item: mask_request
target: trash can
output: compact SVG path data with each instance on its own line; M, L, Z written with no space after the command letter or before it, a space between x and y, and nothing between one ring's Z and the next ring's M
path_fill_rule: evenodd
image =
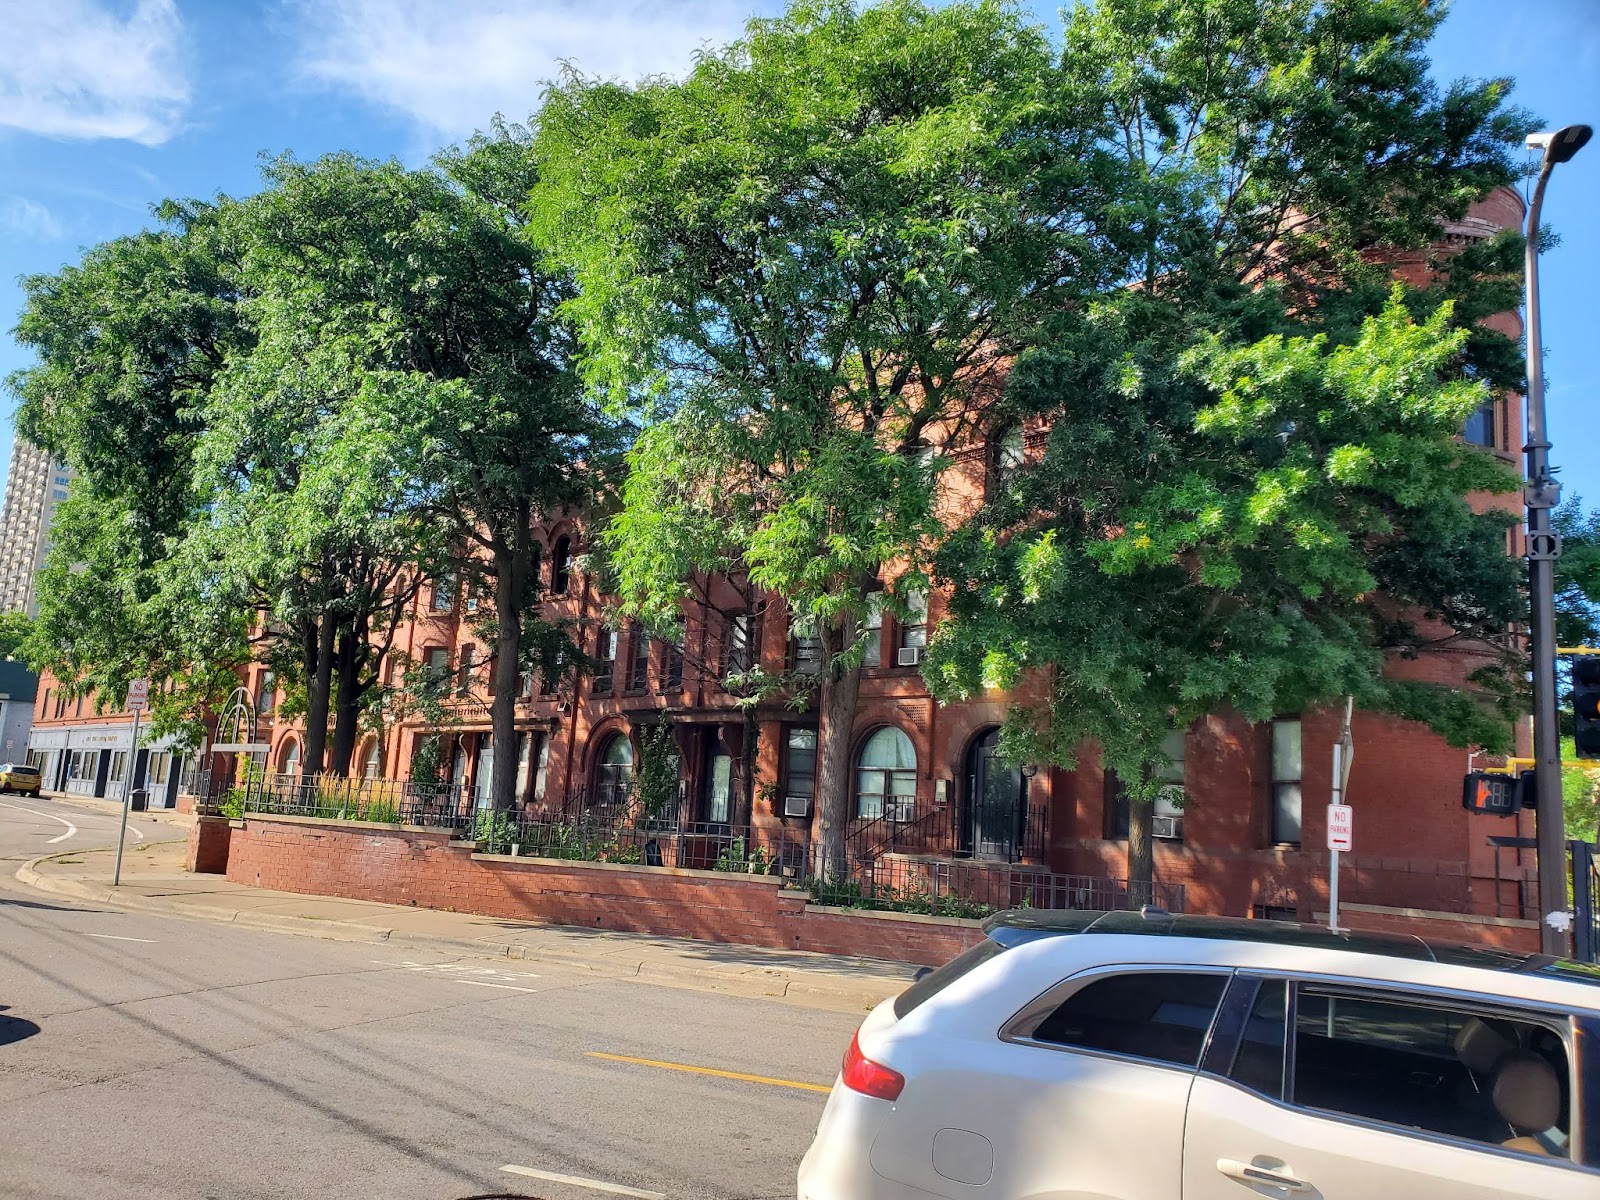
M132 811L147 811L149 804L150 792L148 788L137 788L132 791L130 798L131 802L130 806Z

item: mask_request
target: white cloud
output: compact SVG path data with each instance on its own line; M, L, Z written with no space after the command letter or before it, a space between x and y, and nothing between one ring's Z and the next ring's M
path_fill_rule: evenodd
M754 0L669 0L653 3L606 0L455 0L297 0L297 24L301 33L300 70L305 77L326 88L348 92L403 115L429 134L455 139L485 127L496 112L519 121L538 108L543 82L556 76L561 60L571 60L585 73L631 80L652 73L684 74L703 45L720 45L740 34Z
M115 138L156 146L172 135L189 99L189 88L178 56L181 23L173 0L139 0L124 17L100 0L0 0L0 126L52 137L78 139Z
M64 231L61 224L47 207L22 197L13 195L0 197L0 225L20 236L37 240L54 240L60 238Z

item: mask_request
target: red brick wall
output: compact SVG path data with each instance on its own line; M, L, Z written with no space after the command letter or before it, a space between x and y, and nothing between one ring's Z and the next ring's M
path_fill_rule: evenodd
M475 856L469 846L451 845L445 832L252 817L233 829L226 875L235 882L295 893L327 895L583 927L835 954L857 955L931 965L945 961L982 937L974 923L818 910L804 894L783 890L776 878Z
M226 818L199 816L190 830L186 864L186 869L193 873L225 874L229 863L232 830Z
M1416 935L1436 942L1488 946L1531 955L1540 951L1539 924L1533 920L1473 920L1453 917L1448 914L1430 914L1423 916L1401 910L1382 911L1370 908L1364 909L1340 905L1340 927L1369 932Z

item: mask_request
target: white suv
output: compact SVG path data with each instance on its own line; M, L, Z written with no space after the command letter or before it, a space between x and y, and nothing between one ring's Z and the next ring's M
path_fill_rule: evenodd
M986 939L872 1012L854 1038L799 1176L799 1200L927 1200L931 1197L991 1197L995 1200L1248 1200L1249 1196L1371 1200L1423 1196L1433 1200L1596 1200L1600 1195L1600 970L1571 962L1272 922L1177 916L1148 911L1115 914L1011 912L990 919Z

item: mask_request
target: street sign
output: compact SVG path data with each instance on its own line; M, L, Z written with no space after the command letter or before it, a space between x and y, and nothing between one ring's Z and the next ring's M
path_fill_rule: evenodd
M1352 848L1353 828L1353 808L1345 804L1330 804L1327 809L1327 846L1330 851L1350 852Z
M129 711L138 712L148 709L149 681L141 678L130 681L128 688L126 707Z

